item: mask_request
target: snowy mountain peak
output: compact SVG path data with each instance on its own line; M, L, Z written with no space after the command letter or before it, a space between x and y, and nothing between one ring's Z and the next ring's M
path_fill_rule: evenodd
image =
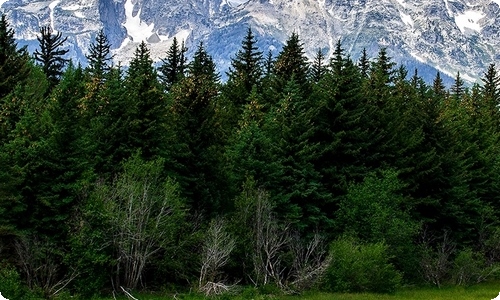
M147 40L155 60L164 57L173 37L186 41L188 48L193 51L197 42L204 41L219 67L223 70L228 66L228 60L239 48L247 27L251 25L262 51L272 50L276 54L293 30L298 33L310 58L320 47L330 54L339 38L353 59L357 59L364 47L373 58L381 47L385 47L396 62L404 63L409 68L418 67L421 74L430 78L434 76L437 69L453 77L458 70L464 78L474 81L482 75L488 65L499 61L500 31L500 0L445 0L441 1L421 0L351 0L347 1L333 0L188 0L184 1L162 0L59 0L34 2L29 0L0 0L0 10L6 13L16 32L16 37L33 51L37 45L36 36L40 26L50 25L54 31L59 31L68 37L69 47L73 56L83 60L89 44L102 27L112 43L117 59L125 63L130 59L137 44Z

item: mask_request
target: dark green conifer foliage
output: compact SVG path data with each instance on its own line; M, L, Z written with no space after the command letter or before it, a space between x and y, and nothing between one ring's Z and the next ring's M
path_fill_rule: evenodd
M283 92L284 88L292 78L300 87L301 92L305 95L309 94L310 89L308 82L309 66L307 57L305 55L304 49L298 34L294 32L286 42L284 47L278 55L274 64L274 73L276 77L275 84L277 93Z
M24 104L22 100L27 100L19 98L19 91L24 89L23 85L27 83L28 77L33 67L25 47L19 49L14 38L14 31L10 26L5 15L2 14L0 21L0 143L5 141L8 135L15 125L21 116ZM18 91L15 91L16 87Z
M406 68L400 66L396 74L395 79L393 95L395 107L391 132L395 141L395 146L392 150L392 158L389 162L391 166L399 171L399 177L405 182L406 186L405 192L415 197L414 204L420 201L425 202L425 198L430 196L426 192L427 185L420 186L421 182L425 182L429 180L429 174L434 174L439 165L439 159L436 154L435 145L426 139L428 135L432 134L430 126L434 126L436 119L431 120L428 118L436 118L435 111L438 107L430 107L430 105L437 105L431 102L431 96L429 88L419 76L416 70L412 78L408 81Z
M276 76L274 72L274 68L275 58L274 58L271 50L269 50L264 60L263 67L264 73L262 79L262 102L265 109L269 109L276 104L276 93L277 93L275 81L276 81Z
M64 73L58 86L52 90L47 100L33 101L25 111L12 135L12 139L7 147L11 149L16 149L17 153L12 158L13 164L22 170L19 177L23 179L19 187L25 207L25 211L20 211L18 228L37 235L48 237L51 241L62 244L68 232L68 221L73 211L76 198L81 192L81 176L88 167L80 152L79 139L82 135L79 119L78 100L84 94L84 73L81 68L70 65Z
M222 86L222 93L221 102L224 101L223 106L225 109L228 121L228 131L232 131L231 129L237 127L237 124L245 107L249 100L248 98L254 88L257 88L260 93L262 90L263 64L263 57L261 52L256 45L256 40L249 26L246 35L241 44L241 49L238 50L235 57L231 59L231 66L228 73L228 80L226 84ZM232 133L227 131L226 135L230 135Z
M496 120L496 124L493 126L496 126L497 130L500 130L500 117L499 113L500 97L500 87L499 89L500 81L500 77L496 68L494 64L490 64L487 70L482 79L483 84L481 88L481 94L483 105L488 112L488 114Z
M441 78L441 76L439 72L437 72L435 79L434 79L432 88L433 92L435 98L441 98L441 100L444 100L445 97L447 92L446 93L446 88Z
M368 80L363 83L363 92L367 100L367 113L369 116L368 130L371 135L371 139L370 148L366 150L373 155L370 160L369 165L373 168L377 168L386 163L392 157L392 153L397 147L392 135L397 134L392 130L397 130L398 118L396 103L393 98L394 80L396 72L394 69L395 64L387 54L386 48L381 48L377 57L371 64Z
M312 82L316 83L320 81L327 71L327 66L325 63L325 56L322 49L319 48L316 53L312 64L310 70L310 77Z
M39 121L45 104L44 96L48 87L48 83L44 75L39 68L33 68L24 80L23 84L17 86L12 92L10 96L3 99L9 99L9 103L17 103L15 110L16 112L16 118L9 114L7 119L2 120L2 139L0 145L0 212L5 212L0 223L0 227L6 235L11 234L18 234L29 227L25 212L28 208L28 204L23 197L25 189L25 179L31 166L37 163L36 161L32 162L26 155L28 153L27 148L31 145L36 145L34 142L37 138L40 131Z
M346 193L349 182L360 181L367 172L365 164L372 154L366 151L370 142L369 121L369 108L362 93L362 78L358 68L351 59L347 58L343 55L344 51L339 42L330 63L330 70L313 89L312 98L318 103L314 104L320 109L314 123L317 128L314 139L322 147L315 161L316 168L321 174L324 187L333 195L332 202L324 203L331 219L341 197Z
M218 111L219 76L212 58L206 51L202 43L200 43L188 68L187 76L171 89L169 96L172 102L172 110L175 115L176 131L179 141L183 144L177 153L179 162L182 167L180 171L180 181L186 196L191 200L193 211L202 211L209 215L220 212L222 208L221 204L222 194L227 191L222 187L225 181L221 164L223 136L220 126Z
M231 67L228 73L228 83L230 86L234 86L242 90L242 94L237 96L235 100L237 105L242 105L252 90L253 86L259 86L263 71L262 68L262 61L263 57L261 52L256 45L256 40L250 27L247 30L247 34L242 42L241 49L236 53L236 57L231 60Z
M370 67L370 61L367 54L366 49L367 48L363 48L362 54L358 64L360 69L361 74L363 78L367 78L369 73Z
M112 57L110 53L110 44L103 30L100 30L97 35L94 42L90 45L89 49L89 53L86 57L89 64L87 69L91 77L97 79L97 81L101 81L104 77L106 73L110 71Z
M126 94L125 86L121 66L111 68L109 72L105 75L105 79L103 85L95 96L98 108L90 117L87 131L84 138L87 142L84 147L88 160L93 162L94 170L99 176L105 179L109 179L118 172L120 171L120 163L126 158L130 156L131 150L128 143L130 123L133 122L132 115Z
M37 37L40 49L37 49L34 54L36 60L41 66L43 71L46 75L53 88L58 82L65 66L70 61L62 57L70 51L62 49L61 48L68 37L63 38L61 32L53 33L50 26L45 26L40 28L40 34L42 35Z
M455 80L452 86L451 85L450 93L456 101L460 101L465 92L465 89L464 82L460 75L460 72L457 72L457 74L455 78Z
M142 154L145 159L150 159L164 154L165 146L164 139L166 134L165 129L167 111L164 97L151 56L148 48L145 42L141 42L136 49L125 78L125 88L127 95L127 112L126 116L129 118L128 131L128 140L126 144L129 150L130 155L140 149Z
M265 58L264 63L264 75L265 77L269 77L274 71L274 66L275 60L273 57L272 51L270 50L269 50Z
M159 78L162 83L165 87L168 92L171 89L172 85L182 79L185 75L186 68L187 64L187 59L185 55L188 49L184 46L184 42L183 40L180 46L175 36L172 43L172 44L167 52L167 57L162 60L162 64L158 69L159 73Z
M249 177L254 180L256 185L266 190L270 190L277 186L277 181L282 175L280 165L272 149L272 143L273 139L264 123L266 112L261 96L254 87L243 110L242 116L236 129L229 141L227 145L225 154L229 163L230 177L233 189L236 191L240 190Z
M380 101L384 99L388 95L389 85L393 83L395 70L394 72L395 63L390 60L392 59L388 56L386 48L381 48L376 59L376 60L372 62L370 67L369 74L370 87L371 87L375 97Z
M299 84L294 81L294 76L284 88L282 97L274 109L270 111L266 119L266 124L269 136L272 140L272 150L280 165L282 175L278 179L278 185L270 188L272 198L276 204L276 209L279 215L283 216L285 220L294 224L302 232L306 234L317 228L331 228L331 223L326 214L325 205L331 198L330 194L324 189L321 183L321 176L314 166L314 161L320 152L319 143L313 141L314 134L316 129L313 122L317 113L317 108L309 102L309 97L303 97Z
M21 83L27 76L30 71L29 57L25 47L19 49L14 38L14 30L10 26L4 14L2 14L0 21L0 99L1 99L11 92L17 84Z

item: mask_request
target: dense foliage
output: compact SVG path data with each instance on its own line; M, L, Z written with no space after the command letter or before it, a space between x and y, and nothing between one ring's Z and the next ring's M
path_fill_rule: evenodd
M145 43L140 43L127 69L111 64L110 45L101 31L89 49L87 68L65 63L62 35L43 27L34 61L17 45L5 16L0 22L0 231L0 287L7 298L31 295L48 298L64 292L84 297L129 289L172 289L193 288L208 295L230 292L235 282L294 293L313 288L337 291L365 291L392 292L400 282L442 284L446 283L471 284L496 276L500 259L500 126L500 79L493 64L486 70L481 85L466 86L459 74L450 89L445 88L438 72L432 86L393 63L384 48L371 60L364 52L359 63L350 59L339 41L329 61L319 49L313 61L308 61L297 33L293 33L277 57L260 52L250 28L232 62L227 82L221 82L214 62L200 42L191 60L185 57L186 48L175 39L157 68Z

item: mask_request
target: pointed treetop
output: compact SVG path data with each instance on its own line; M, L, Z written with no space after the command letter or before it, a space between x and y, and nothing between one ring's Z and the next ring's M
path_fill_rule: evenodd
M460 100L460 99L463 95L465 91L465 85L463 80L460 75L460 72L457 72L457 74L455 78L454 84L452 85L450 90L452 95L453 95L456 100Z
M322 49L318 48L317 52L316 53L312 64L310 70L310 76L312 81L316 83L320 81L322 77L326 74L327 70L327 67L325 63L325 59L326 59Z
M185 55L188 49L184 46L184 42L183 40L180 46L176 37L174 37L172 44L167 52L167 57L162 60L162 65L158 69L160 76L159 76L161 81L166 88L167 91L171 89L172 85L174 84L184 77L187 61Z
M287 82L293 78L300 86L304 87L308 82L307 78L309 71L309 66L307 57L305 55L303 45L300 41L298 34L294 32L287 41L285 45L275 61L274 68L275 73L282 83L282 89Z
M366 48L363 48L362 55L359 61L359 63L358 65L361 71L363 78L367 78L369 73L370 66L370 62L366 51Z
M40 49L37 49L34 54L36 61L41 65L44 72L51 83L52 88L58 82L65 66L70 60L63 57L70 51L61 49L64 43L67 39L67 37L63 38L61 32L53 33L50 26L45 26L40 28L41 35L37 37Z
M229 81L236 82L240 82L243 86L247 94L250 94L252 87L258 83L262 76L262 64L263 54L256 45L256 40L250 27L248 27L246 36L242 42L241 49L237 51L236 57L231 60L231 67L228 74L229 76Z
M483 97L491 102L494 107L498 107L500 103L500 89L499 91L500 78L494 63L490 64L487 70L482 79L483 85L481 89L483 93Z
M94 77L99 79L103 78L105 73L109 72L110 68L111 68L110 63L113 57L110 54L110 44L103 30L100 30L97 35L94 42L90 45L89 49L89 53L86 57L89 63L88 69L90 74Z
M189 64L188 71L189 76L195 78L210 78L212 81L217 82L219 81L219 76L216 70L216 66L211 56L207 52L202 42L200 42L196 51L194 54L193 61Z

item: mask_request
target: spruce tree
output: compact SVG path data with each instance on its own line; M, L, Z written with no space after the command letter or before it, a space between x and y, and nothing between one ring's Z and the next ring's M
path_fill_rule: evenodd
M104 75L111 69L110 62L112 61L112 57L110 54L110 44L103 30L100 30L97 35L94 42L90 45L89 49L89 53L86 57L89 64L87 69L91 76L91 77L95 78L100 82L104 77Z
M500 95L500 90L499 86L500 82L500 77L494 64L490 64L487 71L482 79L483 84L481 88L481 95L483 104L490 115L497 119L498 119L499 115ZM496 126L500 125L497 122Z
M314 161L316 169L321 173L323 186L333 195L330 202L325 203L325 209L330 212L329 217L333 218L333 213L337 208L341 198L347 191L347 187L350 182L360 181L367 172L365 164L374 154L367 151L371 141L370 131L368 130L370 122L370 111L362 92L362 78L358 68L351 59L343 55L344 51L339 43L336 48L335 53L330 63L330 70L313 89L312 98L316 101L315 105L319 110L314 122L316 129L313 141L320 145L320 150Z
M242 88L244 94L240 95L237 104L242 105L252 90L253 86L259 84L263 72L261 66L263 57L261 52L256 45L256 40L250 27L247 30L247 34L242 42L241 49L236 53L236 57L231 60L231 67L228 73L228 83Z
M321 79L325 74L327 70L327 68L325 62L325 56L322 49L319 48L316 53L312 64L310 70L310 77L312 82L316 83L320 81Z
M141 42L136 49L125 78L125 88L127 95L127 117L129 117L128 132L128 139L129 155L134 154L139 148L145 159L151 159L161 155L165 155L164 151L166 146L164 142L167 111L162 87L160 85L150 52L145 42Z
M274 64L274 73L276 76L275 85L278 93L281 93L288 82L294 77L294 80L300 87L301 92L305 95L309 94L310 89L308 82L309 66L307 57L305 55L304 49L298 34L294 32L286 42L282 50L278 55Z
M455 100L456 101L460 101L465 92L465 89L464 82L460 75L460 71L459 73L458 71L453 84L451 87L450 92L453 97Z
M321 174L315 167L314 162L320 152L320 144L313 139L316 129L314 122L318 108L310 103L309 96L304 97L299 85L292 78L285 87L281 98L277 104L268 114L265 125L267 134L272 140L272 148L269 149L279 164L281 176L276 179L277 185L270 187L271 196L276 204L276 211L287 222L293 223L300 232L308 234L316 228L331 228L333 222L327 217L328 203L332 198L321 182Z
M28 78L32 69L29 56L25 47L19 49L14 38L14 31L6 20L6 16L2 14L0 21L0 142L4 141L21 116L24 104L15 90L17 86L19 91L26 88Z
M53 33L50 26L45 26L40 28L40 36L37 37L40 49L35 50L35 59L41 66L43 71L46 75L53 88L58 83L66 64L70 61L62 57L70 51L62 49L61 48L68 37L63 38L61 32Z
M436 97L440 97L444 100L445 95L446 97L447 92L440 74L440 72L437 72L435 79L433 80L433 84L432 89L433 93Z
M19 48L14 38L14 30L10 26L4 14L2 14L0 21L0 99L1 99L12 91L17 84L21 82L27 77L30 70L29 61L29 57L25 47Z
M165 87L168 92L173 85L185 76L185 71L187 63L187 59L185 55L188 49L184 46L184 40L180 46L175 36L172 43L172 44L167 52L167 57L162 60L162 64L158 69L159 73L159 78Z
M206 51L204 45L200 43L188 68L186 77L172 88L169 95L175 117L175 131L178 139L182 144L176 154L180 169L179 174L179 180L187 197L191 200L192 209L199 212L203 212L209 216L221 211L223 207L221 201L226 190L222 187L226 179L222 177L221 161L222 155L222 135L216 107L219 93L219 75L216 71L216 67L211 56Z
M366 51L366 48L363 48L362 54L358 64L359 68L360 68L361 74L364 77L362 78L367 78L369 73L370 66L370 62Z

